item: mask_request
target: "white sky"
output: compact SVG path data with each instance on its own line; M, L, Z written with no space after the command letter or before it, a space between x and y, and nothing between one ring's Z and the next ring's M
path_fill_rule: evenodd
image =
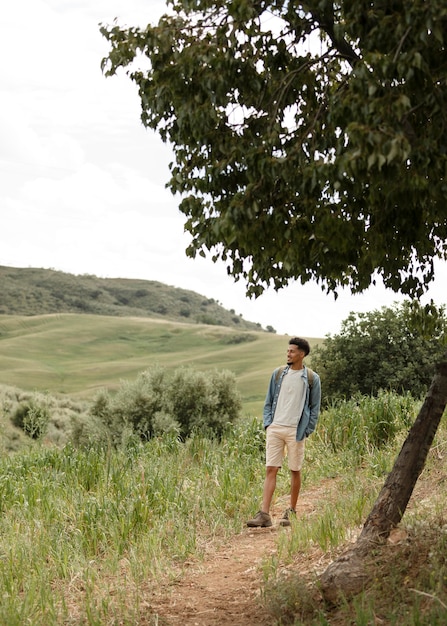
M377 287L358 297L342 292L337 301L314 284L303 286L296 284L278 293L273 290L254 300L246 299L244 283L234 283L227 275L224 264L213 264L211 259L188 259L184 251L190 239L183 231L183 218L177 207L176 200L165 187L169 174L170 149L153 132L143 128L140 121L140 105L135 85L124 75L106 79L100 71L100 61L108 52L107 42L99 33L99 22L110 24L116 16L121 25L153 24L166 9L165 0L7 0L2 8L0 30L0 266L51 268L77 274L148 279L195 291L209 298L214 298L248 320L272 326L280 333L319 337L339 332L342 322L351 311L369 311L401 301L402 297ZM446 302L447 267L439 264L436 282L424 301L432 297L438 305Z

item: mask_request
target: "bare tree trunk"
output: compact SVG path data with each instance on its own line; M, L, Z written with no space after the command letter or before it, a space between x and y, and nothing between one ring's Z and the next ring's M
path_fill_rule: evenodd
M327 601L335 602L340 595L348 596L360 592L367 580L362 564L362 559L369 551L370 546L386 540L392 530L401 520L418 478L425 464L431 446L447 403L447 350L441 362L436 366L436 372L426 397L413 426L412 426L390 473L387 478L358 539L353 548L329 565L321 579L323 595Z

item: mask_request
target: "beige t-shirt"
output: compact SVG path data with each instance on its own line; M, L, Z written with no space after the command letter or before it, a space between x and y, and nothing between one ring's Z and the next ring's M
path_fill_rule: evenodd
M289 369L283 378L274 417L273 422L280 425L287 426L296 427L302 414L305 400L305 385L302 376L304 369L298 370Z

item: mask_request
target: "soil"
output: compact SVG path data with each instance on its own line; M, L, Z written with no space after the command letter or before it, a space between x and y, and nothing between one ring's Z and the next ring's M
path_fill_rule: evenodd
M151 599L147 606L151 626L271 626L277 622L273 614L268 611L268 605L263 600L264 567L266 563L278 553L278 541L283 533L290 533L291 529L278 526L282 511L287 507L287 496L277 500L272 513L274 525L270 528L253 529L243 526L240 533L232 537L223 545L209 544L204 559L188 562L175 582L162 583L157 591L152 590ZM304 554L299 552L291 563L280 564L279 570L283 577L297 575L312 583L339 554L333 553L324 553L317 547L312 547ZM422 472L407 509L432 508L432 499L446 480L445 467L440 467L432 472ZM314 514L320 509L321 503L331 497L338 488L337 480L327 480L312 488L301 491L296 516ZM398 527L389 535L389 547L404 543L407 535L403 529ZM353 530L349 541L355 542L361 527ZM333 624L345 624L344 620L338 621L334 614ZM338 553L347 547L345 543Z
M270 626L275 621L262 601L263 585L263 565L270 558L275 556L278 550L277 545L280 533L290 533L290 528L278 526L282 511L287 507L287 499L282 498L277 501L272 513L274 525L269 528L244 528L224 545L216 549L210 546L209 551L203 560L190 562L175 583L166 584L156 593L151 602L151 613L156 617L152 623L162 626L255 626ZM335 481L327 481L313 489L301 494L297 509L297 516L308 515L317 510L318 504L322 499L330 495L330 490L336 488ZM285 574L287 569L316 572L316 568L323 571L332 559L315 549L315 554L310 553L303 559L302 553L299 563L290 564L282 569Z

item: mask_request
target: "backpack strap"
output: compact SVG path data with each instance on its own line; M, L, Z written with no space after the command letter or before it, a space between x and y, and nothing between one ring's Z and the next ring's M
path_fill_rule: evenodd
M314 374L313 370L306 366L307 367L308 381L309 387L312 388L313 384ZM275 376L275 383L277 383L281 375L285 368L285 366L280 366L282 367L279 367Z
M313 385L314 375L314 371L308 367L307 366L308 382L309 386L311 389Z
M277 383L280 377L286 366L282 366L280 367L279 367L275 376L275 383Z

